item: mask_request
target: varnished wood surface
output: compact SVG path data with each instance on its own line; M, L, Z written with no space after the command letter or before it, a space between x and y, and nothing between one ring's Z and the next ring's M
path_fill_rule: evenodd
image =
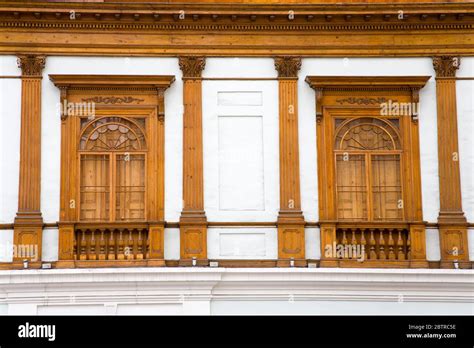
M0 54L32 53L68 55L175 56L183 55L220 56L264 56L287 55L312 56L428 56L453 54L474 55L474 6L474 2L415 2L365 3L361 2L340 4L334 0L329 3L249 3L169 3L99 3L83 2L77 3L0 1ZM79 15L73 20L69 18L71 9Z

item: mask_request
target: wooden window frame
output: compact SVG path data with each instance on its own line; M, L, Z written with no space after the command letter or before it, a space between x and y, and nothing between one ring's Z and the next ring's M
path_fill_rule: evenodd
M372 157L379 155L398 155L400 166L400 182L401 198L403 202L406 200L405 180L403 155L404 151L402 145L398 149L388 150L347 150L337 149L335 144L333 144L334 164L334 178L335 182L334 191L334 199L337 210L338 190L337 179L338 175L337 156L346 154L351 155L357 155L364 156L365 172L365 184L367 191L366 195L367 203L367 220L355 220L351 222L366 222L372 223L377 222L388 222L397 220L380 220L374 218L374 208L373 197L374 195L372 181L373 183L372 166ZM334 121L337 119L346 118L345 122L349 123L358 119L362 119L366 118L380 120L395 119L399 120L399 117L378 117L380 108L369 108L363 108L355 110L343 108L343 109L336 108L328 110L328 115ZM333 130L332 137L336 140L338 126L333 121ZM408 220L405 214L406 210L402 204L402 217L401 221L406 221ZM400 131L389 125L397 135L400 142L401 136ZM342 220L350 222L350 219L342 219L338 217L338 213L336 210L336 216L338 220ZM348 109L350 112L349 116L347 113Z
M398 117L401 149L400 153L401 187L403 206L403 218L398 221L350 221L338 219L336 183L335 118L353 118L364 117L386 119L391 117L381 115L381 104L389 101L403 103L419 103L419 91L428 80L430 76L379 76L375 77L365 76L307 76L306 81L316 92L316 113L318 172L318 189L321 242L321 267L429 267L426 258L425 225L422 213L421 182L418 127L418 115L414 113ZM339 232L346 231L354 236L354 230L358 233L357 242L369 235L380 233L376 246L378 258L368 259L362 262L340 258L325 253L327 246L332 246L340 242ZM404 231L403 248L404 258L393 257L398 246L392 240L397 231ZM367 188L368 192L372 190L371 186ZM385 256L379 257L380 252Z
M61 184L59 234L59 260L56 267L98 267L123 266L164 266L164 119L164 93L174 80L174 76L132 75L50 75L50 79L60 90L60 100L63 110L61 117ZM125 119L142 118L146 119L145 128L146 148L139 151L89 151L80 149L80 138L89 123L85 123L81 130L81 118L89 115L71 113L65 106L71 103L83 103L94 102L95 110L94 119L105 117L120 117ZM114 194L116 171L114 158L119 154L145 154L145 178L144 219L123 221L114 219L117 205ZM85 154L105 154L109 156L110 193L109 220L81 221L81 156ZM129 241L125 237L129 235L132 244L132 232L135 239L138 234L146 239L141 255L126 255L124 251ZM99 245L97 239L100 234L102 239L105 232L114 242L110 245ZM81 234L87 233L87 246L76 237ZM108 255L109 248L115 248L111 255Z

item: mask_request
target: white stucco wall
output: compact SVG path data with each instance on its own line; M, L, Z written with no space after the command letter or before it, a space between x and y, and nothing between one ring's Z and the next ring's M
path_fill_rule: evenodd
M15 217L18 206L20 144L21 110L21 80L13 78L0 78L0 223L12 223ZM13 230L9 229L5 230L0 230L0 262L11 262L13 255ZM21 73L17 65L16 56L0 56L0 76L19 76Z
M462 200L463 210L468 221L474 222L474 128L474 80L459 80L456 82L458 121L459 155L460 163L461 185L462 195ZM466 57L462 59L460 68L457 74L460 77L467 77L474 78L474 57ZM470 248L474 248L473 244Z
M21 108L21 80L13 78L1 78L0 81L0 223L12 223L17 210L18 204L19 168L20 146ZM20 70L17 66L16 57L12 56L0 56L0 76L18 76L21 74Z

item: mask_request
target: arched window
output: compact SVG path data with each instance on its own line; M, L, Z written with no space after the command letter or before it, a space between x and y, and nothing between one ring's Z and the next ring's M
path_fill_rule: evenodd
M336 164L336 188L337 210L338 219L354 221L374 221L397 220L403 219L403 210L401 170L401 154L400 137L395 123L377 118L362 117L344 121L336 127L334 148Z
M83 118L81 125L79 151L80 179L80 221L136 221L145 219L146 165L147 160L146 151L146 139L144 130L146 126L146 118L118 117L103 117L89 121Z

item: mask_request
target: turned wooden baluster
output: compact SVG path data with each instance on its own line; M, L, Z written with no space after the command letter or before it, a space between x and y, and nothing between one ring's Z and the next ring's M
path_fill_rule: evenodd
M352 234L351 243L352 253L351 257L354 259L356 259L360 256L356 254L358 249L357 246L357 241L355 235L355 230L352 230Z
M97 256L96 255L96 247L95 230L91 231L90 248L89 256L89 260L96 260Z
M105 240L104 237L104 230L101 230L101 235L99 243L99 260L105 260L106 258Z
M76 233L74 237L73 246L74 260L77 260L78 258L78 246L77 239L77 235Z
M379 238L379 259L384 260L386 259L385 248L385 240L383 234L383 229L380 229Z
M86 242L85 231L81 230L80 250L80 254L79 259L81 260L85 260L87 259L86 250Z
M362 251L364 254L364 259L365 261L368 257L367 248L366 249L367 242L365 238L365 232L364 230L360 230L361 235L360 242L360 243L362 247Z
M143 260L143 243L141 230L138 230L137 250L137 253L136 258L141 260L142 258Z
M132 230L129 230L129 236L127 246L128 250L127 254L127 258L130 260L134 259L134 243L132 234Z
M411 241L411 235L409 230L406 231L407 237L407 259L411 259L411 248L412 250Z
M348 243L346 235L346 231L344 228L343 233L342 243L343 247L343 258L346 259L348 258L348 254L347 245Z
M377 255L375 249L376 242L374 236L374 229L370 229L370 237L369 241L370 249L370 259L373 260L377 259Z
M124 252L124 247L123 232L124 231L120 230L119 235L118 248L117 259L120 260L124 260L125 257Z
M395 260L396 258L396 256L394 252L394 242L392 234L392 230L389 230L389 238L388 242L389 248L389 260Z
M402 232L399 228L398 230L398 237L397 241L398 251L398 260L405 260L405 255L403 245L403 241L401 233Z
M114 260L115 258L115 245L114 232L112 229L110 232L109 245L108 261L109 260Z
M147 235L147 238L145 240L146 243L145 248L145 257L148 258L149 258L150 244L149 235ZM145 231L147 230L142 230Z

